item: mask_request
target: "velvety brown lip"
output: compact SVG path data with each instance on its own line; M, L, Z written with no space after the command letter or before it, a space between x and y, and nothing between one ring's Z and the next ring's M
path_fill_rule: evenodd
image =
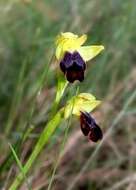
M94 141L92 142L97 142L97 141L102 139L103 135L101 128L99 127L95 121L95 120L89 113L85 112L81 112L80 118L80 122L81 130L85 136L88 136L90 140Z
M66 52L63 58L60 63L60 67L62 71L65 75L67 79L70 83L72 83L76 80L79 80L81 83L84 79L84 72L86 68L86 65L84 61L78 52L72 52L74 53Z

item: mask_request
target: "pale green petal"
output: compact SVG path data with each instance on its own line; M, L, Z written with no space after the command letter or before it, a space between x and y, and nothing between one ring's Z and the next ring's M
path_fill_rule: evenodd
M55 41L56 47L56 56L57 60L60 60L63 56L66 51L72 52L78 50L81 46L86 40L87 39L87 35L83 34L82 36L78 37L78 35L76 35L70 32L65 32L67 33L62 33L57 36Z
M60 33L56 38L55 43L56 45L63 44L63 43L68 41L69 40L76 40L78 37L78 35L76 35L70 32L66 32L64 33Z
M85 34L82 35L82 36L77 39L77 42L80 46L84 44L87 39L87 35Z
M84 100L84 99L88 101L91 101L96 99L96 97L89 93L81 93L77 96L80 98Z
M100 45L96 46L95 45L93 46L83 46L81 47L77 50L81 56L84 60L84 61L88 61L95 57L97 55L103 50L104 50L104 46Z
M75 33L67 32L61 32L61 36L64 38L67 38L72 39L70 38L74 39L72 38L78 38L78 35L73 34Z
M72 98L67 104L64 108L64 118L68 118L71 114L78 116L80 116L82 110L83 113L84 112L90 112L95 108L102 102L98 100L96 100L96 99L92 94L86 93L82 93Z
M76 107L75 108L73 111L73 114L79 116L80 116L81 111L84 112L90 112L94 110L101 102L102 101L97 100L93 100L95 101L89 102L89 101L81 105L80 104Z

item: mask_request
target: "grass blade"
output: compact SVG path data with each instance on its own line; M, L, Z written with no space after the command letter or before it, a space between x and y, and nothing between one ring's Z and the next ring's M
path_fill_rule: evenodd
M22 174L23 178L24 178L26 183L29 190L31 190L31 188L28 182L26 175L24 171L24 169L21 162L20 161L13 147L10 143L8 143L13 155L16 162Z

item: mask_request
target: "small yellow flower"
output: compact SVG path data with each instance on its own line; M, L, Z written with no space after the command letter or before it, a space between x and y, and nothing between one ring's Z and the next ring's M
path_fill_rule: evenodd
M72 98L67 104L64 109L64 118L68 118L71 114L78 116L82 115L81 114L81 112L90 112L94 109L99 105L101 101L97 100L96 99L92 94L86 93L82 93Z
M101 52L104 48L105 47L101 45L83 46L82 46L85 42L87 39L87 35L83 34L83 35L79 37L79 36L74 34L70 32L65 32L67 33L61 33L61 34L57 36L56 41L56 56L57 60L61 60L66 52L74 53L73 52L75 51L79 53L85 62L88 61L94 57Z

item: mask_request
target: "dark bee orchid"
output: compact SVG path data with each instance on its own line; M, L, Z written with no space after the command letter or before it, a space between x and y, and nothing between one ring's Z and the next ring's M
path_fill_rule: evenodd
M60 67L63 72L65 75L68 81L73 83L75 80L79 80L80 82L84 80L84 73L86 66L86 64L85 63L93 58L101 52L104 48L104 46L100 45L83 46L83 45L87 39L87 35L83 34L83 35L79 37L79 36L74 34L70 32L64 32L66 33L62 33L56 37L56 52L55 54L57 59L60 64Z
M85 112L81 112L80 119L80 123L81 129L84 135L90 137L88 138L94 142L98 142L97 141L102 139L103 136L102 131L95 121L94 119L89 113Z
M95 120L89 113L97 107L101 102L95 98L96 97L89 93L81 93L76 96L70 99L63 109L62 109L64 112L64 118L66 119L70 117L72 113L72 115L78 116L79 119L80 117L80 124L82 133L86 136L88 136L88 138L94 142L96 142L101 139L102 139L103 135L102 131L98 125L95 121Z
M80 82L84 80L84 73L86 66L85 62L84 61L78 52L76 52L76 51L72 53L68 52L65 53L64 57L60 63L60 67L63 72L65 75L68 81L72 83L76 80L79 80Z

